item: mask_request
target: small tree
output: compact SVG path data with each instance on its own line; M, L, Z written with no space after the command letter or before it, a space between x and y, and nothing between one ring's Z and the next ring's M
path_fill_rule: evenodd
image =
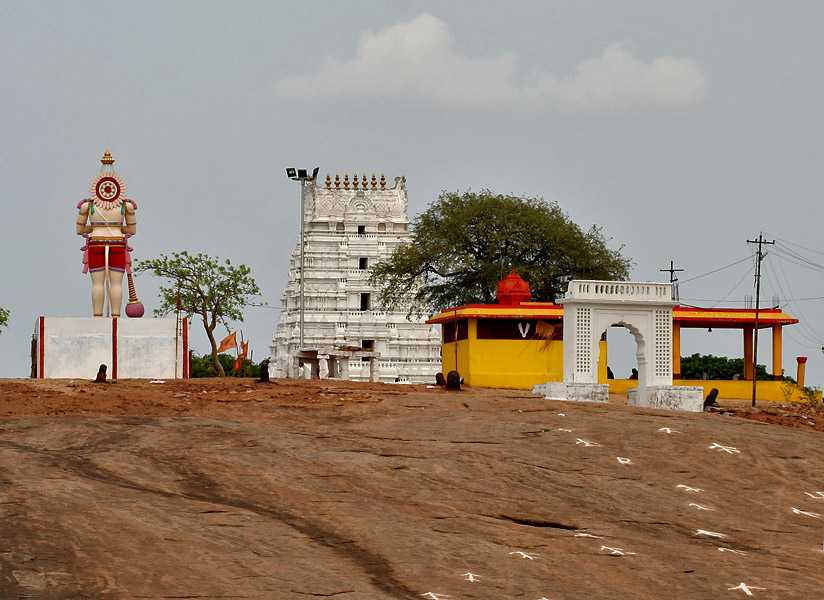
M192 256L185 251L174 253L170 256L163 255L155 259L139 261L135 269L138 273L148 271L171 282L168 286L161 286L159 291L161 304L154 312L156 316L164 316L176 311L179 299L181 311L188 316L196 315L200 317L211 347L211 357L214 370L220 376L225 376L225 371L218 357L218 345L213 332L218 324L228 320L243 321L243 307L261 305L251 300L261 293L249 267L245 265L233 266L228 259L224 261L201 253Z
M564 289L569 278L626 280L631 262L619 249L611 249L600 228L582 229L563 213L558 204L540 199L496 194L483 189L479 192L445 192L412 222L412 241L397 248L388 259L375 265L371 271L371 281L381 289L380 300L386 308L411 304L410 313L434 312L455 305L495 301L497 282L513 268L530 283L533 296L536 300L551 301Z
M0 307L0 334L3 328L7 325L10 314L10 310Z

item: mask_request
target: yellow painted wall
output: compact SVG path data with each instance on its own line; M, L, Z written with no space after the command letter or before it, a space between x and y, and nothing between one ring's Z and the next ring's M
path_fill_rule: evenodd
M679 379L673 381L674 385L704 387L704 396L708 395L712 388L717 388L719 392L719 398L726 399L736 399L749 400L752 396L752 381L744 380L689 380ZM805 402L797 386L780 381L759 381L757 385L757 399L763 401L786 402ZM619 379L614 379L608 381L610 394L624 394L630 389L637 387L637 380Z
M693 386L703 387L705 398L712 388L718 388L720 398L731 399L741 399L750 400L752 396L752 381L744 380L675 380L674 385ZM757 381L757 400L780 402L804 402L805 400L798 387L788 382L778 381Z
M538 384L563 380L563 341L477 339L477 320L470 319L468 325L468 339L457 341L457 369L467 385L480 387L522 389L531 389ZM442 366L444 374L455 368L455 342L442 344ZM603 383L607 382L607 343L602 341L599 345L598 374L599 381Z

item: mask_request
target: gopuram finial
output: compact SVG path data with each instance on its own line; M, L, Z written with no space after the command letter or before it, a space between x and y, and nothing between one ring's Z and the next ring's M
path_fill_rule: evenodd
M362 188L365 192L367 189L368 184L367 180L367 176L364 174L362 177Z
M340 179L339 174L336 174L334 183L335 187L335 189L340 189Z
M385 189L386 183L385 177L384 174L381 174L380 181L380 189L383 190Z
M344 189L348 190L349 189L349 185L350 183L348 174L345 174L344 177Z
M331 178L329 174L327 174L325 180L325 185L326 189L330 189L331 187Z
M114 164L115 161L112 156L109 150L106 150L101 160L101 164L104 165L108 166Z
M358 176L357 174L354 174L352 184L353 182L353 189L357 190L359 185L359 181Z

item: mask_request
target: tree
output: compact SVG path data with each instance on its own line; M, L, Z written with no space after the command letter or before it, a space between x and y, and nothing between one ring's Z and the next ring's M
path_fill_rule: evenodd
M614 280L627 278L631 260L621 254L622 248L610 249L600 227L594 226L585 232L563 212L557 203L535 198L500 195L484 190L478 193L443 192L427 210L412 220L412 242L398 247L386 261L376 264L371 271L371 282L380 288L380 301L386 307L396 307L411 303L410 313L423 314L462 304L495 302L496 283L513 268L530 283L533 299L551 301L566 288L566 282L571 278Z
M7 325L10 314L10 310L0 307L0 332L2 332L2 329Z
M243 360L240 371L238 372L234 371L235 362L236 358L228 354L222 353L217 357L225 372L237 377L254 377L256 378L260 376L260 366L249 360ZM199 355L192 352L190 367L190 377L194 378L211 377L217 376L217 372L214 366L211 355Z
M149 271L160 277L170 281L172 285L159 287L161 306L153 312L158 316L164 316L176 311L179 297L181 311L188 316L196 315L200 317L211 347L212 364L217 375L224 376L225 371L219 359L214 331L217 325L228 320L243 321L242 309L247 306L259 306L251 299L261 294L258 286L251 274L250 268L245 265L233 266L228 259L224 261L201 253L191 255L185 252L173 252L171 256L162 255L158 258L140 261L134 269L138 272Z
M703 379L712 380L732 380L736 375L740 379L744 379L744 358L733 358L711 355L702 355L697 353L681 359L681 374L683 379L699 380ZM759 364L756 370L758 380L769 380L773 378L768 372L765 365ZM794 381L790 377L784 377L783 380Z

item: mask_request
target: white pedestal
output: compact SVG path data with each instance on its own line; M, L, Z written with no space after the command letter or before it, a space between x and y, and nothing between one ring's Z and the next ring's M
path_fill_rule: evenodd
M42 316L37 321L34 335L36 346L36 378L63 378L94 379L100 365L106 364L110 379L127 378L164 379L189 378L188 353L188 321L184 318L179 326L174 318L163 319L143 318L71 318Z
M609 390L608 385L604 384L576 383L554 382L549 382L545 384L533 386L533 394L543 395L546 399L579 402L590 402L607 403L609 398Z
M703 387L677 386L647 386L639 396L637 387L627 391L628 404L632 406L697 412L703 412Z

